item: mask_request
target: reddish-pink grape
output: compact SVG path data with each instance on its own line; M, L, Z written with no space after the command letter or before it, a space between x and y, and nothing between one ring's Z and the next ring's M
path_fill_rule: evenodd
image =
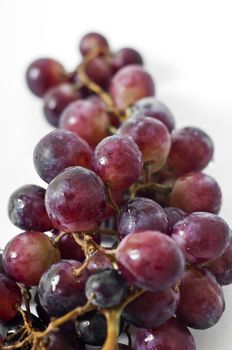
M90 168L92 159L92 151L88 144L76 134L66 130L57 129L51 132L42 138L37 144L34 150L34 165L36 170L39 175L44 181L48 183L52 180L65 169L71 166L82 166L86 168Z
M213 143L211 139L205 132L198 128L194 127L187 127L174 131L172 135L172 144L168 159L168 163L173 171L178 175L185 174L194 171L198 171L204 169L212 159L214 151L214 147Z
M7 276L4 274L0 273L0 320L3 321L7 321L11 319L18 313L17 306L20 306L22 301L22 297L20 289L16 283Z
M141 66L132 64L134 65L129 65L122 68L115 74L111 81L110 88L110 93L118 109L124 110L130 105L134 103L138 100L144 97L150 96L154 96L155 92L155 86L152 78Z
M219 284L222 285L227 285L232 283L232 240L229 245L225 251L219 258L209 264L208 268L213 274L216 278Z
M186 214L183 210L173 207L167 207L163 209L168 219L168 233L171 234L172 232L173 226L179 221L183 219L186 215Z
M119 268L128 282L140 288L152 291L161 291L175 285L182 275L184 270L185 262L184 257L174 240L166 235L156 231L145 231L133 233L127 236L121 241L117 249L116 258Z
M95 58L88 62L85 67L85 71L89 78L104 89L107 89L112 75L111 67L107 61L104 57L95 57Z
M201 172L194 172L182 176L178 178L174 184L172 191L170 195L170 205L181 209L188 213L201 211L208 212L216 214L220 211L221 205L221 190L218 184L214 178Z
M66 232L86 231L94 229L96 227L103 217L106 206L106 201L104 184L98 176L93 172L87 169L80 167L72 167L67 169L56 177L49 185L45 197L45 202L48 214L54 226L60 230Z
M44 201L45 197L45 189L39 186L35 185L25 185L13 192L9 199L8 204L8 214L10 219L13 224L20 228L24 230L33 231L39 231L43 232L51 230L53 226L49 218L46 210Z
M48 122L52 125L56 127L58 126L60 117L63 111L70 103L83 97L82 93L80 89L76 89L73 85L67 83L63 83L48 90L44 97L44 101L43 110L46 118Z
M101 141L97 146L94 153L93 162L93 167L95 171L101 178L101 179L113 189L116 190L122 190L127 188L130 186L138 179L142 172L143 164L142 155L138 147L133 140L129 138L124 136L114 135L115 136L110 136Z
M95 98L96 99L80 100L72 103L64 109L63 113L62 113L59 125L61 128L66 129L75 133L88 142L89 146L95 147L104 137L108 136L109 118L107 114L104 106L99 99Z
M53 59L47 58L43 58L35 60L31 63L27 69L26 74L26 78L27 84L30 90L34 94L39 97L43 97L46 92L52 87L68 81L68 77L63 66L57 61Z
M83 56L85 56L92 51L96 50L97 49L104 51L108 50L109 48L108 42L104 36L98 33L92 32L90 32L83 36L83 37L80 42L80 50Z
M200 264L208 262L217 258L225 251L231 239L231 232L229 227L223 219L217 215L204 212L196 212L189 215L174 225L172 232L172 237L177 243L185 255L186 261L190 264Z
M180 284L180 301L177 308L177 315L184 323L187 326L198 329L206 329L215 325L221 317L225 308L225 303L222 289L211 272L205 269L190 269L185 272Z
M144 162L152 162L152 171L156 172L161 169L164 165L166 161L171 145L171 139L170 134L168 130L164 124L157 120L153 119L149 117L139 116L127 119L121 126L118 131L119 134L130 137L136 142L143 156Z
M88 269L91 274L94 274L102 270L108 269L112 269L113 267L112 262L111 262L109 257L108 257L103 253L99 251L96 251L91 257L88 264Z
M137 332L135 343L135 349L138 350L196 350L196 346L192 335L186 327L176 318L172 318L162 325L156 328L150 329L142 329Z
M131 48L123 48L119 50L112 56L112 57L110 61L112 69L113 69L114 73L125 66L134 64L139 65L143 65L143 60L139 52Z

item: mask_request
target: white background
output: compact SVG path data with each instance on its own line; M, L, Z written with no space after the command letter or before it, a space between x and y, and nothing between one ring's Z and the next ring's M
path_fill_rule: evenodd
M221 216L232 225L232 192L231 188L232 178L232 140L231 136L232 122L232 55L231 46L232 24L232 1L182 0L139 1L131 0L100 0L96 1L60 0L0 0L0 174L1 178L0 189L0 246L4 247L5 243L19 231L8 220L6 209L8 198L12 191L26 183L43 184L33 169L32 154L35 143L51 129L43 118L41 110L42 102L27 91L24 80L25 69L32 59L42 56L49 56L60 59L69 70L73 69L80 59L76 44L83 33L93 30L105 33L109 39L113 50L128 45L139 49L144 55L147 68L153 75L157 84L158 97L168 105L175 115L178 126L193 125L201 127L209 133L215 142L216 149L214 162L209 166L208 172L215 177L221 185L224 199ZM204 332L194 331L198 350L232 350L231 336L232 332L232 287L225 287L227 308L220 323L212 329Z

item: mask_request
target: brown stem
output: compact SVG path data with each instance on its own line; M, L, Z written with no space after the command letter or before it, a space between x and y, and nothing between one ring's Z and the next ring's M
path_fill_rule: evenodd
M148 189L153 189L159 192L162 192L167 193L171 192L173 186L169 185L165 185L154 182L147 182L149 183L140 184L136 184L131 186L130 190L131 198L134 198L139 190Z
M120 213L120 210L113 198L111 189L109 185L104 186L106 187L106 190L107 200L109 204L115 211L117 215Z
M106 318L107 322L107 337L105 342L102 348L102 350L117 350L117 345L119 333L120 324L121 310L115 309L117 310L111 309L113 310L104 310L103 312Z
M54 238L53 237L53 242L54 242L56 246L58 242L67 234L69 233L65 232L61 232L59 235Z
M24 301L26 309L26 310L30 315L30 304L31 298L30 287L24 286L23 285L22 289Z

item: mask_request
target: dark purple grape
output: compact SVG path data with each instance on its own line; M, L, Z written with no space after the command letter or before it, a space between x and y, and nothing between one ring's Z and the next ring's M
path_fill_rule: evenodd
M96 273L89 277L86 283L85 290L87 298L91 300L92 304L100 307L109 308L118 306L126 295L128 291L128 286L126 282L118 271L113 269L107 269Z
M176 318L172 318L164 324L156 328L150 329L142 329L138 331L136 338L135 345L135 349L142 350L196 350L196 346L192 335L186 327Z
M112 57L110 61L112 69L113 69L114 73L125 66L134 64L139 65L143 65L143 60L139 52L131 48L123 48L119 50L112 56Z
M108 257L103 253L99 251L96 251L91 257L89 262L88 265L88 269L91 274L94 274L102 270L108 269L112 269L113 267L112 263Z
M26 81L29 88L32 93L39 97L43 97L46 92L51 88L55 86L68 81L68 77L63 66L57 61L53 59L47 58L43 58L35 60L31 63L27 69L26 74Z
M116 258L120 270L128 282L140 288L152 291L161 291L171 287L180 279L183 273L185 264L184 256L174 241L166 235L156 231L144 231L142 232L137 232L127 236L121 241L117 249Z
M171 139L170 134L168 130L164 124L157 120L149 117L141 116L137 116L132 118L127 119L121 126L118 131L119 134L132 138L138 146L142 153L144 162L152 162L152 172L156 172L161 169L164 165L166 161L171 145Z
M173 227L177 222L183 219L186 215L186 214L183 210L173 207L167 207L163 209L167 217L168 221L168 233L171 234Z
M77 135L69 131L65 130L58 129L51 132L41 139L37 144L34 150L34 165L36 170L39 175L44 181L48 183L52 181L55 177L68 167L73 166L82 166L87 168L91 168L92 151L87 143Z
M83 342L83 343L95 346L101 346L103 345L106 338L107 333L107 329L106 320L104 316L98 312L94 311L92 311L82 316L77 318L76 323L76 331L78 336Z
M232 283L232 240L229 245L225 251L219 258L209 264L208 268L213 274L216 278L219 284L222 285L227 285Z
M156 327L164 323L174 315L179 301L179 292L172 289L168 289L160 292L145 292L126 307L123 312L123 316L127 322L138 328L151 328Z
M194 172L189 174L179 177L174 184L172 191L170 195L170 205L179 208L188 213L201 211L208 212L216 214L220 211L222 197L221 190L218 184L214 178L201 172Z
M85 350L85 346L79 341L78 337L73 334L69 332L64 332L61 330L55 330L51 332L44 338L43 339L41 343L46 350ZM40 350L42 348L37 346L36 350Z
M174 172L178 175L182 175L190 172L197 171L204 169L212 159L214 151L213 143L211 139L205 132L198 128L194 127L186 127L175 131L172 135L172 144L168 159L168 163L171 167Z
M162 103L155 98L153 97L146 97L136 102L132 107L131 112L132 116L137 115L142 115L157 119L158 120L162 122L167 128L170 132L175 128L175 121L173 116L169 109Z
M118 109L124 110L130 105L134 103L138 100L144 97L150 96L154 96L155 92L155 86L152 78L141 66L132 64L134 65L129 65L122 68L115 74L111 81L110 88L110 93Z
M90 79L91 80L101 87L106 90L108 87L112 74L111 68L109 64L105 58L103 57L95 57L95 58L88 62L85 67L85 71L87 75Z
M85 56L92 51L98 49L103 51L108 50L109 46L107 41L105 37L99 33L91 32L89 33L88 33L81 39L80 44L80 50L83 56Z
M20 306L22 302L22 297L20 289L16 283L14 281L4 274L0 274L0 321L7 321L13 318L17 313L17 306Z
M73 85L67 83L63 83L48 90L45 96L44 97L44 103L43 108L44 114L48 122L52 125L56 127L58 126L60 117L63 111L70 103L83 97L82 93L80 89L76 89Z
M42 232L52 230L53 226L48 216L45 206L45 195L46 191L42 187L35 185L30 184L21 187L11 194L8 203L8 214L11 221L14 225L24 230L33 231L40 231Z
M96 227L103 217L106 206L106 201L104 185L99 177L93 172L81 167L73 167L66 170L55 178L49 185L46 193L45 202L48 214L54 226L60 230L65 232L86 231L94 229Z
M118 349L121 350L130 350L129 346L128 346L124 344L118 344Z
M177 308L177 315L184 323L187 326L198 329L206 329L215 325L221 317L225 308L225 303L222 289L211 272L205 269L190 269L185 272L180 284L180 301Z
M101 141L97 146L94 153L93 164L94 169L97 174L101 177L101 179L113 189L116 190L122 190L127 188L131 185L138 179L142 172L143 164L142 155L138 147L133 140L129 138L124 136L114 135L115 136L110 136Z
M6 274L18 282L30 286L37 286L42 275L49 267L51 265L60 259L60 255L59 250L55 247L50 239L43 233L26 231L16 236L8 242L3 252L3 263Z
M47 312L42 308L39 298L38 293L38 291L37 291L34 298L35 305L36 311L38 316L46 326L50 323L51 319L51 318Z
M150 199L146 198L136 197L128 202L122 207L118 221L118 231L122 240L128 234L140 231L149 230L154 230L166 233L168 229L168 220L166 215L162 207L157 203Z
M214 260L223 254L229 244L232 235L229 227L223 219L214 214L202 212L196 212L188 216L174 225L172 233L172 237L177 243L185 255L187 264L202 264Z
M75 133L85 140L90 146L94 148L102 139L109 135L109 118L104 106L102 102L97 98L93 98L95 99L81 100L73 102L68 106L64 110L62 114L60 119L59 126L64 129L71 131Z
M86 301L85 292L85 284L87 280L89 275L87 270L82 271L80 275L75 275L75 269L80 268L81 264L80 262L72 260L61 260L50 267L43 275L41 279L39 284L38 291L39 298L41 305L46 312L51 316L57 317L62 315L70 311L75 307L84 305Z

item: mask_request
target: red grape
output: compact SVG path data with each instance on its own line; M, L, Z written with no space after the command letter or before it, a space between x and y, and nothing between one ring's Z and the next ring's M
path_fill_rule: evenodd
M45 58L34 60L27 69L26 74L26 78L27 84L31 92L33 92L37 97L43 97L46 92L52 87L68 81L68 77L63 66L57 61L53 59Z
M219 284L222 285L227 285L232 283L232 240L229 245L223 254L219 258L209 264L208 268L213 274L216 278Z
M108 86L111 78L112 72L108 62L102 57L96 57L90 61L86 64L85 71L89 78L104 89L107 89Z
M108 50L109 46L107 41L105 37L99 33L91 32L89 33L88 33L81 39L80 44L80 50L83 56L87 55L89 53L94 50L99 49L104 50L102 51Z
M114 72L115 72L124 67L125 66L135 64L139 65L143 65L143 60L139 52L131 48L123 48L119 50L112 56L111 61L111 65Z
M172 232L173 226L179 221L183 219L186 215L186 213L180 209L173 207L167 207L163 209L165 210L164 211L167 216L168 220L168 233L171 234Z
M220 211L221 203L221 192L220 188L218 184L214 178L201 172L195 172L181 176L177 179L170 195L170 205L181 209L188 213L202 211L208 212L216 214Z
M144 97L149 96L153 96L155 93L155 86L153 81L151 77L141 66L137 65L129 65L122 68L116 73L112 79L110 86L110 93L116 105L120 110L124 110L130 105L134 103L138 100Z
M95 171L102 179L105 183L109 185L112 189L117 190L122 190L127 188L135 182L142 173L143 162L141 153L138 147L133 140L127 137L123 136L113 135L115 136L110 136L101 141L97 146L94 153L93 166Z
M0 273L0 320L2 321L6 321L12 319L18 312L16 306L20 306L22 301L22 297L21 292L17 284L7 276L4 274Z
M91 274L94 274L102 270L108 269L112 269L113 267L112 262L111 262L109 257L108 257L103 253L99 251L96 251L91 257L89 262L88 265L88 269Z
M104 185L99 177L93 172L81 167L71 167L60 174L49 184L45 198L45 202L48 214L54 226L60 230L65 232L86 231L94 229L103 217L106 206L106 201Z
M181 277L183 273L185 264L184 257L177 245L171 238L166 235L156 231L144 231L134 233L127 236L121 241L117 249L116 258L119 268L128 282L140 288L152 291L162 291L174 285Z

